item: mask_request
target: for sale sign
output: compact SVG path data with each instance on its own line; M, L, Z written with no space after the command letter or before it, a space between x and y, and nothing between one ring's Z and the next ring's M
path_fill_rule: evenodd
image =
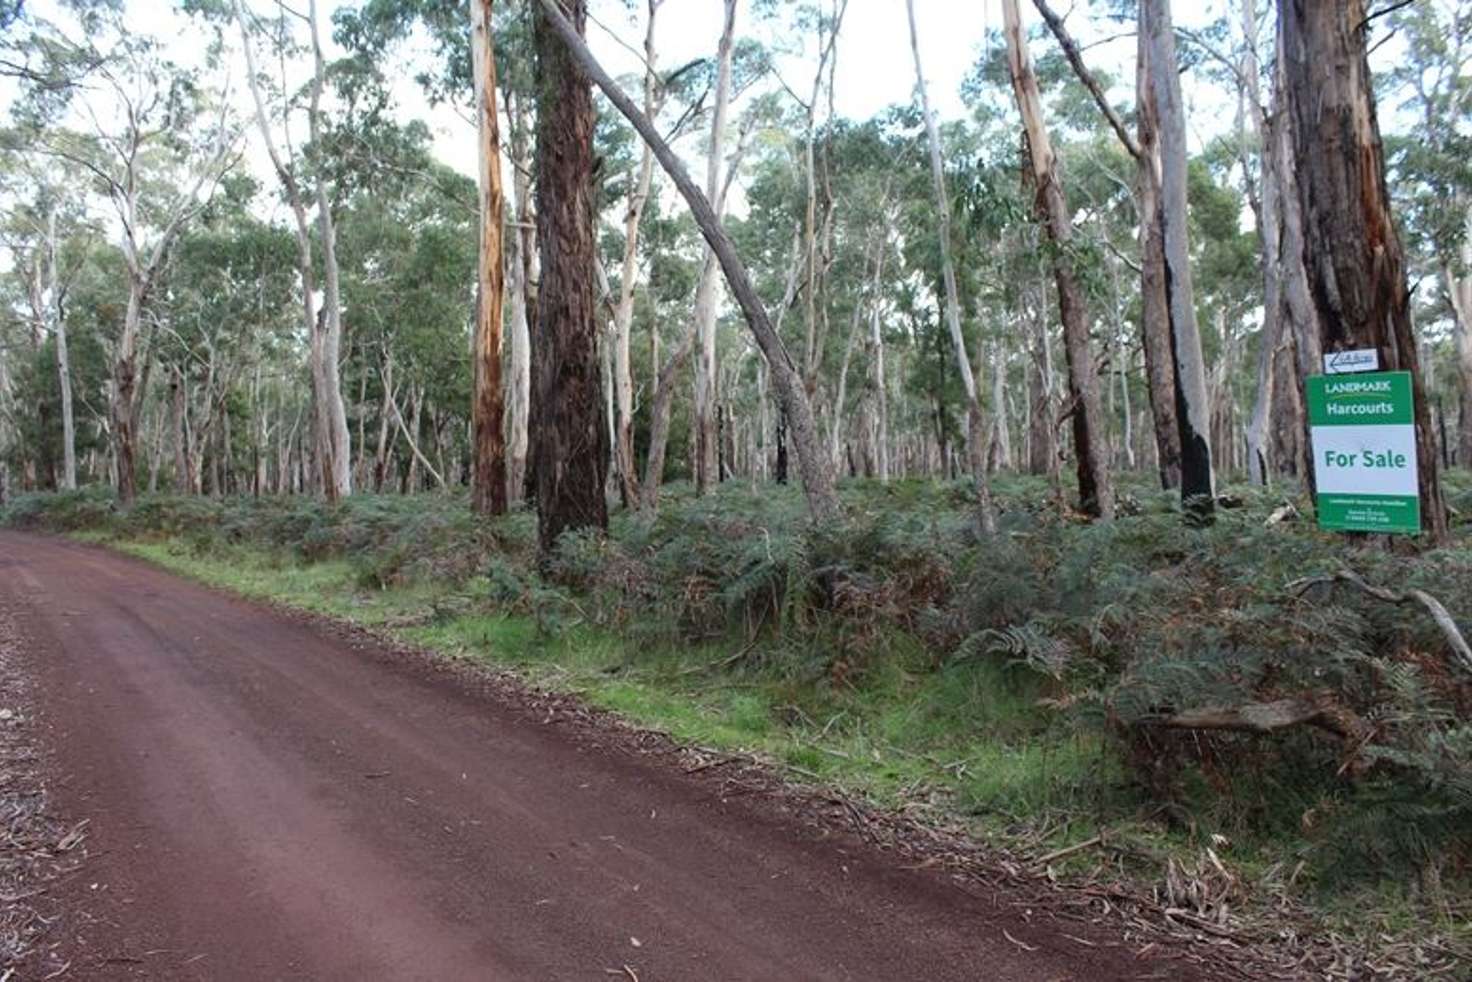
M1311 376L1306 380L1317 489L1317 509L1320 527L1333 530L1415 534L1421 529L1412 382L1408 371L1341 375Z

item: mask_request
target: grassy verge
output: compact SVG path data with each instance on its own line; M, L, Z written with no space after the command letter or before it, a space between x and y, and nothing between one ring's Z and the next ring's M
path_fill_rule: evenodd
M1292 580L1351 567L1374 583L1435 593L1464 626L1472 622L1472 530L1460 525L1451 549L1390 552L1317 532L1307 521L1267 521L1291 498L1243 488L1210 530L1186 529L1173 500L1142 482L1124 487L1120 521L1089 526L1055 505L1036 481L999 481L1002 535L982 539L970 526L968 487L911 482L846 485L847 520L835 528L809 528L796 491L728 486L709 499L676 492L654 521L619 514L608 537L569 537L549 564L538 565L531 514L479 521L458 497L360 497L336 506L301 500L147 498L125 513L97 494L20 499L0 521L82 535L242 594L342 618L421 647L514 671L534 684L575 694L685 743L754 753L814 781L967 828L974 837L1034 858L1102 839L1053 863L1061 876L1133 881L1142 891L1211 881L1210 910L1271 934L1287 908L1300 914L1299 931L1341 931L1363 941L1436 935L1436 946L1466 944L1472 917L1472 682L1459 673L1436 626L1416 608L1390 606L1350 589L1286 590ZM1306 726L1267 736L1174 730L1158 724L1176 710L1322 697L1365 726L1368 739L1353 745ZM1455 478L1448 489L1461 514L1472 514L1472 490Z
M972 661L935 673L920 650L913 652L914 665L891 661L882 679L870 677L862 690L819 690L732 664L755 650L732 642L657 645L595 624L562 623L552 632L530 614L487 611L494 603L492 585L480 576L455 585L424 582L390 588L364 587L360 570L344 559L306 563L291 555L241 545L203 554L182 538L120 539L104 533L82 532L74 537L103 544L240 595L331 616L449 656L514 671L533 684L574 694L643 726L659 729L685 743L754 754L893 807L939 795L973 818L984 832L1001 832L1064 811L1072 813L1123 794L1123 773L1099 737L1079 732L1052 732L1040 725L1034 704L1041 689L1034 679L993 662ZM1080 840L1094 833L1082 821L1070 833Z

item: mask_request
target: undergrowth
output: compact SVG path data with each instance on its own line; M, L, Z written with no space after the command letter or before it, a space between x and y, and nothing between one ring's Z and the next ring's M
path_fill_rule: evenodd
M1174 497L1139 483L1123 487L1121 519L1088 525L1052 506L1044 484L1010 477L997 482L1001 532L987 539L973 529L967 484L853 482L843 488L847 515L840 526L811 528L797 490L728 485L703 499L676 487L652 520L620 513L608 536L571 535L539 570L534 514L476 519L461 496L357 497L333 506L309 499L148 498L121 512L102 493L20 496L0 516L5 524L96 536L218 584L365 622L456 655L503 663L694 742L755 750L805 773L897 803L920 801L969 818L978 834L1027 843L1040 852L1083 842L1103 828L1133 843L1116 857L1151 875L1167 853L1207 849L1268 889L1352 910L1368 895L1464 925L1472 877L1472 672L1451 657L1445 636L1419 606L1386 604L1347 584L1288 588L1293 581L1351 568L1371 584L1433 593L1465 629L1472 624L1472 530L1458 526L1452 548L1422 552L1320 533L1302 518L1267 524L1283 493L1238 488L1211 528L1187 528ZM1263 734L1174 726L1184 713L1296 702L1325 707L1342 732L1320 721ZM1472 514L1472 485L1453 474L1447 495L1461 515Z

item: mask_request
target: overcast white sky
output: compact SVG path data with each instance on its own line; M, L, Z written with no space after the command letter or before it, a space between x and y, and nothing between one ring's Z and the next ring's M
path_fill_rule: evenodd
M914 83L905 0L850 0L839 45L835 103L839 115L865 119L893 104L910 102ZM989 32L1001 29L1001 0L915 0L921 43L932 103L943 120L961 118L966 112L958 93L962 80L981 53ZM469 122L449 107L430 107L413 80L417 45L396 60L394 88L403 118L424 118L435 134L435 153L463 173L473 174L475 143ZM720 29L721 0L666 0L660 11L659 50L663 66L680 65L713 52ZM626 46L642 47L645 4L620 0L588 0L592 16L587 35L595 53L614 75L638 76L643 67ZM130 22L165 39L168 55L183 63L197 63L202 54L201 31L168 0L129 0ZM1193 144L1199 146L1216 133L1235 125L1233 96L1188 74L1183 81ZM773 36L774 26L755 21L749 0L743 0L737 31L775 46L802 49L778 60L779 70L796 91L805 92L810 85L817 54L812 39ZM1089 48L1085 55L1093 67L1108 70L1128 84L1133 82L1134 39L1126 36ZM1068 26L1084 44L1124 30L1118 25L1091 22L1089 0L1058 0L1057 7L1069 13ZM1179 24L1196 27L1230 9L1235 13L1239 0L1176 0L1175 15ZM233 86L243 114L249 111L237 38L231 33ZM247 130L251 146L247 159L268 187L272 183L264 152L253 126ZM33 14L66 22L54 0L31 0ZM1020 4L1026 24L1039 23L1031 3ZM1051 37L1036 41L1034 57L1053 47ZM322 0L324 18L341 3ZM264 11L272 8L268 0L246 0ZM299 81L304 81L310 65L303 61ZM329 58L338 53L326 37ZM0 87L0 107L7 101L5 88ZM1127 102L1133 94L1122 90L1118 95ZM693 140L686 152L699 152Z

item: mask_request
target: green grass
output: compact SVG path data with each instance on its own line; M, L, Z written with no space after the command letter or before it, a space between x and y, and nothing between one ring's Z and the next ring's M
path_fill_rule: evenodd
M586 624L548 635L531 616L480 610L489 583L477 577L453 588L420 582L391 589L365 589L355 565L339 559L306 563L290 555L239 546L202 554L180 539L126 540L86 532L77 537L101 542L195 579L245 596L345 619L410 645L516 672L530 683L576 694L637 724L662 730L681 743L749 753L891 805L923 789L940 790L981 823L1014 824L1078 802L1080 794L1117 792L1125 778L1096 739L1052 732L1038 721L1036 683L989 662L961 663L936 673L908 673L897 662L865 679L863 689L795 684L754 672L716 678L705 669L731 656L730 644L654 645ZM470 612L434 613L454 599L476 604Z

